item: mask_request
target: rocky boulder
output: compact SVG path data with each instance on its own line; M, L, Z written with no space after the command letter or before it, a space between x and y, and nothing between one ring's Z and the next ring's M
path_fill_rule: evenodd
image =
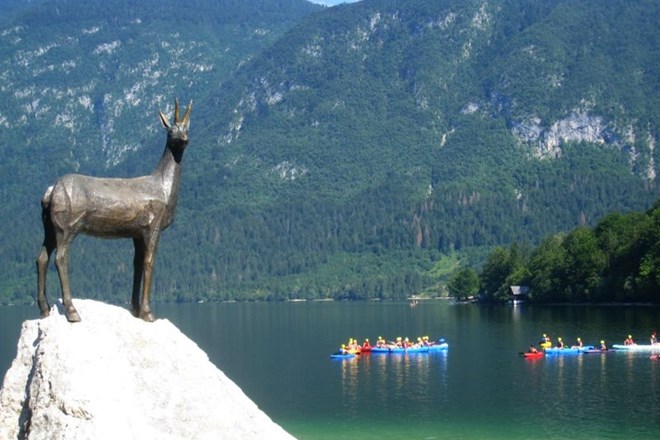
M207 355L171 323L162 319L150 324L134 318L127 310L90 300L76 300L75 305L83 318L82 323L67 323L60 303L54 306L49 317L41 320L29 320L23 324L16 358L6 375L0 394L0 439L228 439L293 439L282 428L271 421L240 389L209 361Z

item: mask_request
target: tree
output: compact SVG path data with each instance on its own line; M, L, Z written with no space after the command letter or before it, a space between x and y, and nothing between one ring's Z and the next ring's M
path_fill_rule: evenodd
M531 256L528 266L528 277L525 283L530 286L530 299L535 302L543 302L556 300L560 292L563 292L562 283L562 274L564 258L564 250L562 246L563 238L558 235L554 235L547 238L535 249Z
M592 301L598 299L598 289L602 282L602 275L606 266L606 256L599 247L594 231L587 227L580 227L573 230L566 238L563 245L566 252L566 261L564 273L570 301Z
M453 273L452 276L447 284L447 288L450 295L454 297L458 300L465 300L477 294L479 290L479 277L476 271L471 268L463 268Z
M509 248L498 248L489 255L480 276L485 301L504 302L509 299L509 290L510 286L520 284L527 276L527 271L525 261L528 258L526 249L514 242Z

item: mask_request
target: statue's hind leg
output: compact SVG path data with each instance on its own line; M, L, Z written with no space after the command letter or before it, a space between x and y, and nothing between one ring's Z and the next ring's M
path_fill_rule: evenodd
M82 321L72 302L72 298L69 285L68 272L68 250L72 241L75 236L70 233L57 233L57 249L55 262L59 275L62 293L62 299L66 318L70 322L77 322Z
M42 214L44 229L44 239L41 250L36 261L38 280L37 302L40 310L41 316L43 318L48 316L50 312L50 307L48 303L46 292L46 280L49 261L52 253L56 245L55 235L52 223L48 215L46 211Z
M48 316L50 311L50 306L49 306L46 294L46 278L50 256L54 248L50 246L45 242L44 242L40 253L36 261L38 277L38 286L37 301L40 311L42 319L43 318Z

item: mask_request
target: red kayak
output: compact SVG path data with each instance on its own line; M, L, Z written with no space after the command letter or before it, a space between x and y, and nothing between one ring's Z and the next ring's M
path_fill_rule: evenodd
M544 353L541 351L537 351L539 352L527 352L523 353L524 357L527 358L535 359L536 358L540 358L544 356Z

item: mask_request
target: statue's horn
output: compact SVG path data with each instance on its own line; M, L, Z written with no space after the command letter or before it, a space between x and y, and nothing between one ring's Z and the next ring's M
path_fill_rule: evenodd
M180 122L179 117L179 106L178 99L175 98L175 111L174 120L175 124Z
M192 98L183 117L182 125L185 126L189 124L189 117L192 106Z
M167 117L161 112L159 111L158 113L162 123L164 127L168 129L170 128L170 124Z

